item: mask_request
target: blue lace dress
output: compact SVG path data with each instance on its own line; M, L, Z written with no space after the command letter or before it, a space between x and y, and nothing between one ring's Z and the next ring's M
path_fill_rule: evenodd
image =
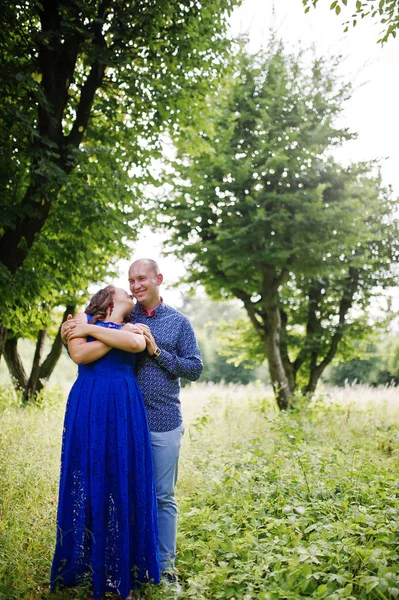
M159 583L157 511L149 430L142 395L134 374L135 354L113 349L108 354L93 363L79 366L77 379L72 388L67 403L63 434L56 545L51 574L51 590L59 585L74 586L86 580L91 580L94 598L100 598L108 591L127 597L131 589L139 588L141 583L149 581ZM122 328L121 324L99 322L95 324L103 327Z

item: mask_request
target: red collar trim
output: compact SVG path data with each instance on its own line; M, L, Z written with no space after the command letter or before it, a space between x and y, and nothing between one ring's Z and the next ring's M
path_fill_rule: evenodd
M157 308L162 305L163 299L161 296L160 303L150 311L147 310L143 307L141 307L144 313L147 317L151 317L155 316Z

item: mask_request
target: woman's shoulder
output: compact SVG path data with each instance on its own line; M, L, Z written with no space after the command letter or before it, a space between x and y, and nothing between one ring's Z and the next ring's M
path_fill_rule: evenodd
M86 314L87 313L79 313L74 316L74 319L80 323L86 323L90 322L91 318L91 316Z

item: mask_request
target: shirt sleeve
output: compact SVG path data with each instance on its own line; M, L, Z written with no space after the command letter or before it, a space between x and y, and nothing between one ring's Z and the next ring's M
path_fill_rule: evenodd
M192 325L187 318L183 318L181 324L178 337L176 354L163 349L160 344L161 353L156 360L157 364L170 374L178 378L180 377L192 381L196 381L201 375L203 368L203 363L201 355Z

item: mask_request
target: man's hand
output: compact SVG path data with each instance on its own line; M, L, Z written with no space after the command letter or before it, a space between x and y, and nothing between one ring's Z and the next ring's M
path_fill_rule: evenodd
M69 333L73 330L76 325L76 321L74 321L73 317L70 313L67 317L67 321L64 322L61 327L61 335L62 343L67 346L68 341L68 337Z
M152 335L150 328L146 325L140 323L133 325L133 327L137 328L136 333L142 333L144 336L146 341L147 351L150 356L152 356L157 348L157 344Z

